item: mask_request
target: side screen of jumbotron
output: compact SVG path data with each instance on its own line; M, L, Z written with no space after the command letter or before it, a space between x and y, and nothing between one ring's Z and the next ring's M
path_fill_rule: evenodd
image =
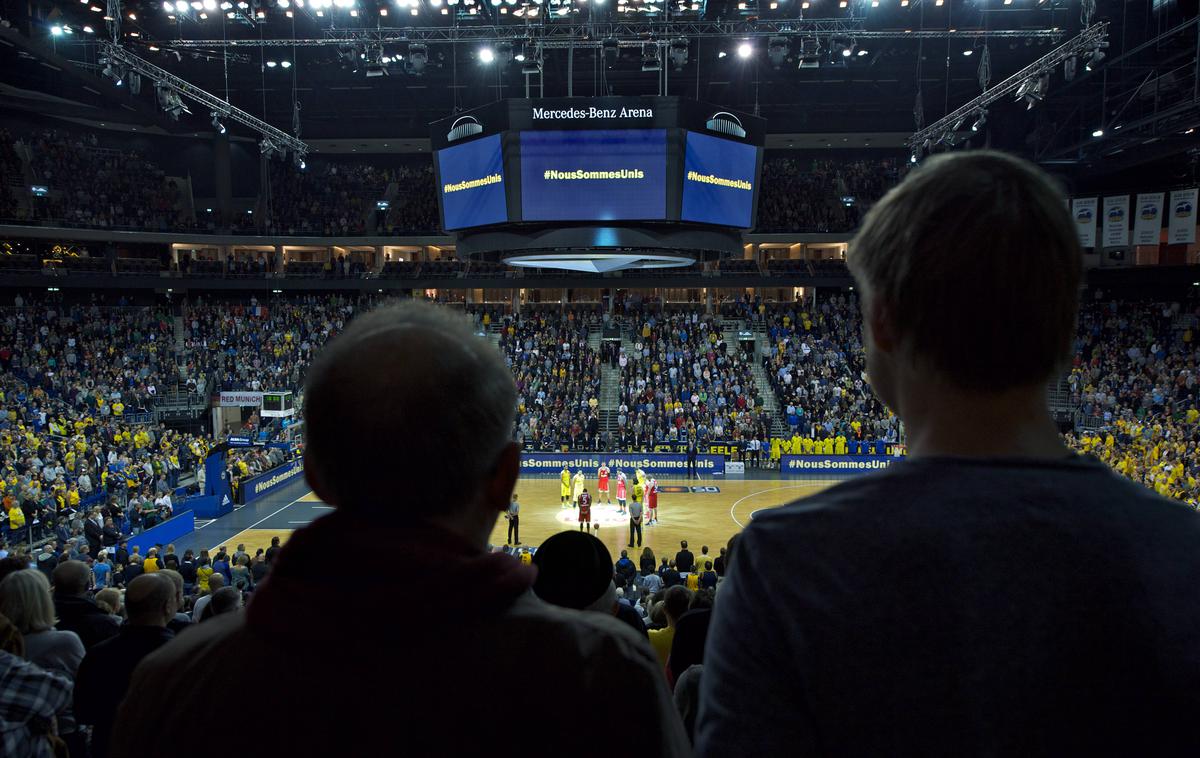
M520 135L521 191L522 217L524 221L582 221L663 220L667 218L666 198L667 150L665 129L632 129L628 130L522 131Z
M508 218L500 135L493 135L464 144L450 147L437 152L444 229L451 230L507 222Z
M758 147L689 131L686 136L686 145L683 176L681 220L748 229L752 225L756 189L755 184L758 153Z

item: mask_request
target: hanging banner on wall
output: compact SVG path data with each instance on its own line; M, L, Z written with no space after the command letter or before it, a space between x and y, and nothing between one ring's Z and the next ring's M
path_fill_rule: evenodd
M1194 189L1171 191L1169 209L1168 244L1190 244L1195 242L1196 216L1196 209L1198 190Z
M1158 245L1160 241L1160 234L1162 223L1162 213L1164 197L1164 193L1145 193L1137 195L1136 203L1134 237L1133 244L1138 245Z
M1074 219L1081 247L1093 249L1096 245L1096 222L1097 198L1076 198L1072 200L1072 215Z
M1129 195L1123 195L1116 197L1105 197L1103 203L1104 247L1123 247L1129 245Z

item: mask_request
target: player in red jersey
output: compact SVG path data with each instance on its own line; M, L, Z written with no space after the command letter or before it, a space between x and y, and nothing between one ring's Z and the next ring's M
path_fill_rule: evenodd
M647 484L645 496L648 515L648 524L656 524L658 521L657 511L658 505L658 491L656 479L650 479Z
M578 508L579 528L582 531L591 532L591 524L590 511L592 499L586 488L584 488L577 501Z
M597 504L599 504L600 497L603 496L607 505L611 505L611 498L609 486L609 481L610 471L606 464L602 463L597 472L598 487Z

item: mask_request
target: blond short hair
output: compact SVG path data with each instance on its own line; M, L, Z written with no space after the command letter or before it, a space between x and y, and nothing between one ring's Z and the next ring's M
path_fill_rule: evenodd
M25 569L11 574L0 583L0 615L7 617L22 634L31 634L53 629L57 622L49 581L40 571L33 569Z
M1026 161L995 151L982 150L936 156L915 170L871 209L849 248L846 264L866 294L887 304L897 331L917 359L926 362L954 385L964 389L993 392L1047 381L1065 366L1071 354L1082 272L1082 254L1064 195L1044 172Z

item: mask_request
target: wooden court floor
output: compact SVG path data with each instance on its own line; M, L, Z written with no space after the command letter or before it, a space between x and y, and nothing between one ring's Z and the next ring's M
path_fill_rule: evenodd
M713 556L752 518L755 511L777 507L825 488L836 482L827 480L766 479L690 482L660 479L659 486L668 490L659 495L659 525L643 526L643 546L649 546L659 557L677 552L681 540L688 539L691 550L699 556L701 545L708 545ZM577 510L561 508L558 478L533 478L519 480L516 490L521 504L520 539L524 545L536 545L558 531L579 529ZM596 534L617 559L628 540L628 518L618 514L615 498L611 506L601 502L592 506L592 521L601 524ZM302 525L281 516L276 523L243 531L221 544L232 547L244 543L250 552L269 546L272 537L279 536L283 540ZM505 545L507 522L500 517L492 535L493 545ZM311 493L296 501L296 506L320 501ZM586 487L595 496L595 480L588 480ZM669 491L673 488L691 491Z

